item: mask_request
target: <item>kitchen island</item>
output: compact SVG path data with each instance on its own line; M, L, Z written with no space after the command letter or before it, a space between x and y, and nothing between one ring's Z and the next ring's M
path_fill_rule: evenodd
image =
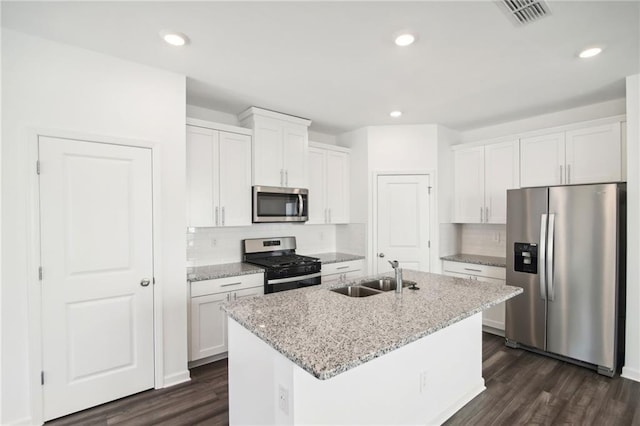
M481 311L521 293L519 288L406 270L403 278L417 282L418 290L404 289L401 295L392 291L361 298L352 298L329 290L346 284L330 284L272 294L230 303L225 308L229 316L229 412L230 424L439 424L485 389L481 369Z

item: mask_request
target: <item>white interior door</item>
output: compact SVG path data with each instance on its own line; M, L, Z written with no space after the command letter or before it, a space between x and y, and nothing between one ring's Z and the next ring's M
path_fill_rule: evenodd
M45 421L150 388L154 386L153 327L152 162L151 149L45 137L39 137L41 231L43 366L44 377L43 394Z
M429 203L429 175L379 175L377 181L377 272L381 273L392 269L388 261L393 260L398 260L401 268L411 269L430 272L429 227L430 220Z

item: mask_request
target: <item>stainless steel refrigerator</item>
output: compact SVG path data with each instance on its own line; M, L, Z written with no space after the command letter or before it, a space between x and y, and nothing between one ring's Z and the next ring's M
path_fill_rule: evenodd
M599 373L610 376L615 373L623 342L624 318L626 222L626 185L622 183L578 185L517 189L507 191L507 284L524 288L524 293L506 302L506 342L508 346L540 351L597 369Z

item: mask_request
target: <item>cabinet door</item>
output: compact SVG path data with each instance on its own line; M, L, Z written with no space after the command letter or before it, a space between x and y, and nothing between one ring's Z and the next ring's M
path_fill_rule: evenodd
M234 292L232 296L234 301L235 300L262 295L264 294L264 286L259 286L261 287L257 287L241 290Z
M307 178L307 166L308 132L307 128L303 126L287 125L283 129L283 149L284 167L285 173L283 186L297 188L307 188L308 183Z
M520 139L520 187L527 187L557 185L564 183L565 144L564 133L555 133L546 135Z
M506 190L518 188L519 176L518 140L508 142L488 145L485 146L485 215L484 219L486 223L506 224Z
M308 213L309 215L308 224L321 224L325 223L327 219L326 210L326 165L327 151L323 149L313 147L309 147L308 154L308 165L309 177L308 186L309 192Z
M191 361L219 354L227 351L227 315L221 308L222 304L228 301L230 292L201 296L191 298L191 345L189 359Z
M570 131L566 133L566 183L573 184L593 183L619 181L621 180L621 146L620 123L615 123L606 125Z
M220 132L219 145L219 166L216 171L219 175L219 189L220 217L219 224L223 226L251 226L251 140L250 136L232 133Z
M278 120L256 120L254 130L253 153L254 172L253 181L254 185L274 186L279 187L284 185L283 148L283 131L282 126Z
M483 312L483 325L487 326L500 331L504 332L505 328L505 303L503 302L488 309ZM484 277L475 277L478 281L487 282L498 284L505 284L505 281L492 278Z
M326 190L326 204L328 211L328 222L336 224L345 223L349 223L349 165L350 155L344 152L328 150L327 155Z
M481 223L484 216L484 146L458 150L454 152L454 221L461 223Z
M187 202L188 226L215 226L214 208L217 203L215 191L217 184L217 173L214 173L214 156L217 151L219 133L213 130L191 126L187 126L186 145L186 158Z

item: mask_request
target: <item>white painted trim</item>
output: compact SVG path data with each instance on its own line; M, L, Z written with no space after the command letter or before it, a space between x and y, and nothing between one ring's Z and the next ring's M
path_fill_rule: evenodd
M261 108L255 107L249 107L238 115L238 121L243 122L248 118L255 116L259 116L286 121L300 125L308 126L311 124L311 120L304 118L286 114Z
M308 142L309 146L310 147L328 150L350 154L351 153L351 149L334 145L326 144L318 142L310 141Z
M579 122L566 125L558 126L536 130L516 133L491 139L482 140L466 143L452 145L451 148L454 151L461 149L464 149L476 146L480 146L509 141L514 139L518 139L546 135L546 134L563 132L581 129L586 127L590 127L608 124L618 123L626 121L626 115L619 115L609 117L586 121Z
M623 367L622 370L621 377L632 380L638 382L640 382L640 370L633 369L628 367Z
M153 220L153 260L155 284L154 289L154 388L165 387L163 347L163 307L162 290L163 286L162 265L161 172L161 144L155 142L91 134L65 130L40 128L32 128L25 130L27 167L25 167L25 180L28 186L27 223L26 235L27 252L28 320L28 350L31 417L28 424L40 424L44 423L43 402L43 391L40 381L40 373L43 369L42 346L41 307L42 300L38 271L41 261L39 186L38 176L36 172L36 162L38 158L38 141L40 136L44 136L89 142L148 148L152 150Z
M186 120L186 124L192 126L201 127L210 129L223 131L232 133L241 134L252 136L253 134L253 129L247 128L225 124L210 121L199 119L187 117Z
M34 422L33 418L29 417L25 417L11 422L10 424L13 426L33 426L34 424L38 424L40 425L44 423L42 421L38 422Z
M443 410L439 418L433 420L433 424L442 424L451 417L458 411L463 407L486 389L483 378L481 378L481 381L476 388L468 392L464 395L460 397L460 399L448 407Z
M367 264L369 273L373 275L378 274L377 267L377 256L376 249L378 244L377 225L377 202L378 180L378 176L398 176L425 175L429 176L429 184L432 188L430 196L428 200L429 218L429 240L431 243L429 253L429 267L427 272L431 272L435 266L434 259L439 259L438 250L438 245L435 240L440 237L437 231L437 202L432 202L438 198L437 189L436 170L381 171L372 171L370 185L372 203L369 208L369 224L368 237L371 242L369 249L370 250L369 257Z
M183 383L191 381L189 369L169 375L165 376L163 380L164 384L165 385L161 387L169 387ZM160 388L157 385L156 388Z

